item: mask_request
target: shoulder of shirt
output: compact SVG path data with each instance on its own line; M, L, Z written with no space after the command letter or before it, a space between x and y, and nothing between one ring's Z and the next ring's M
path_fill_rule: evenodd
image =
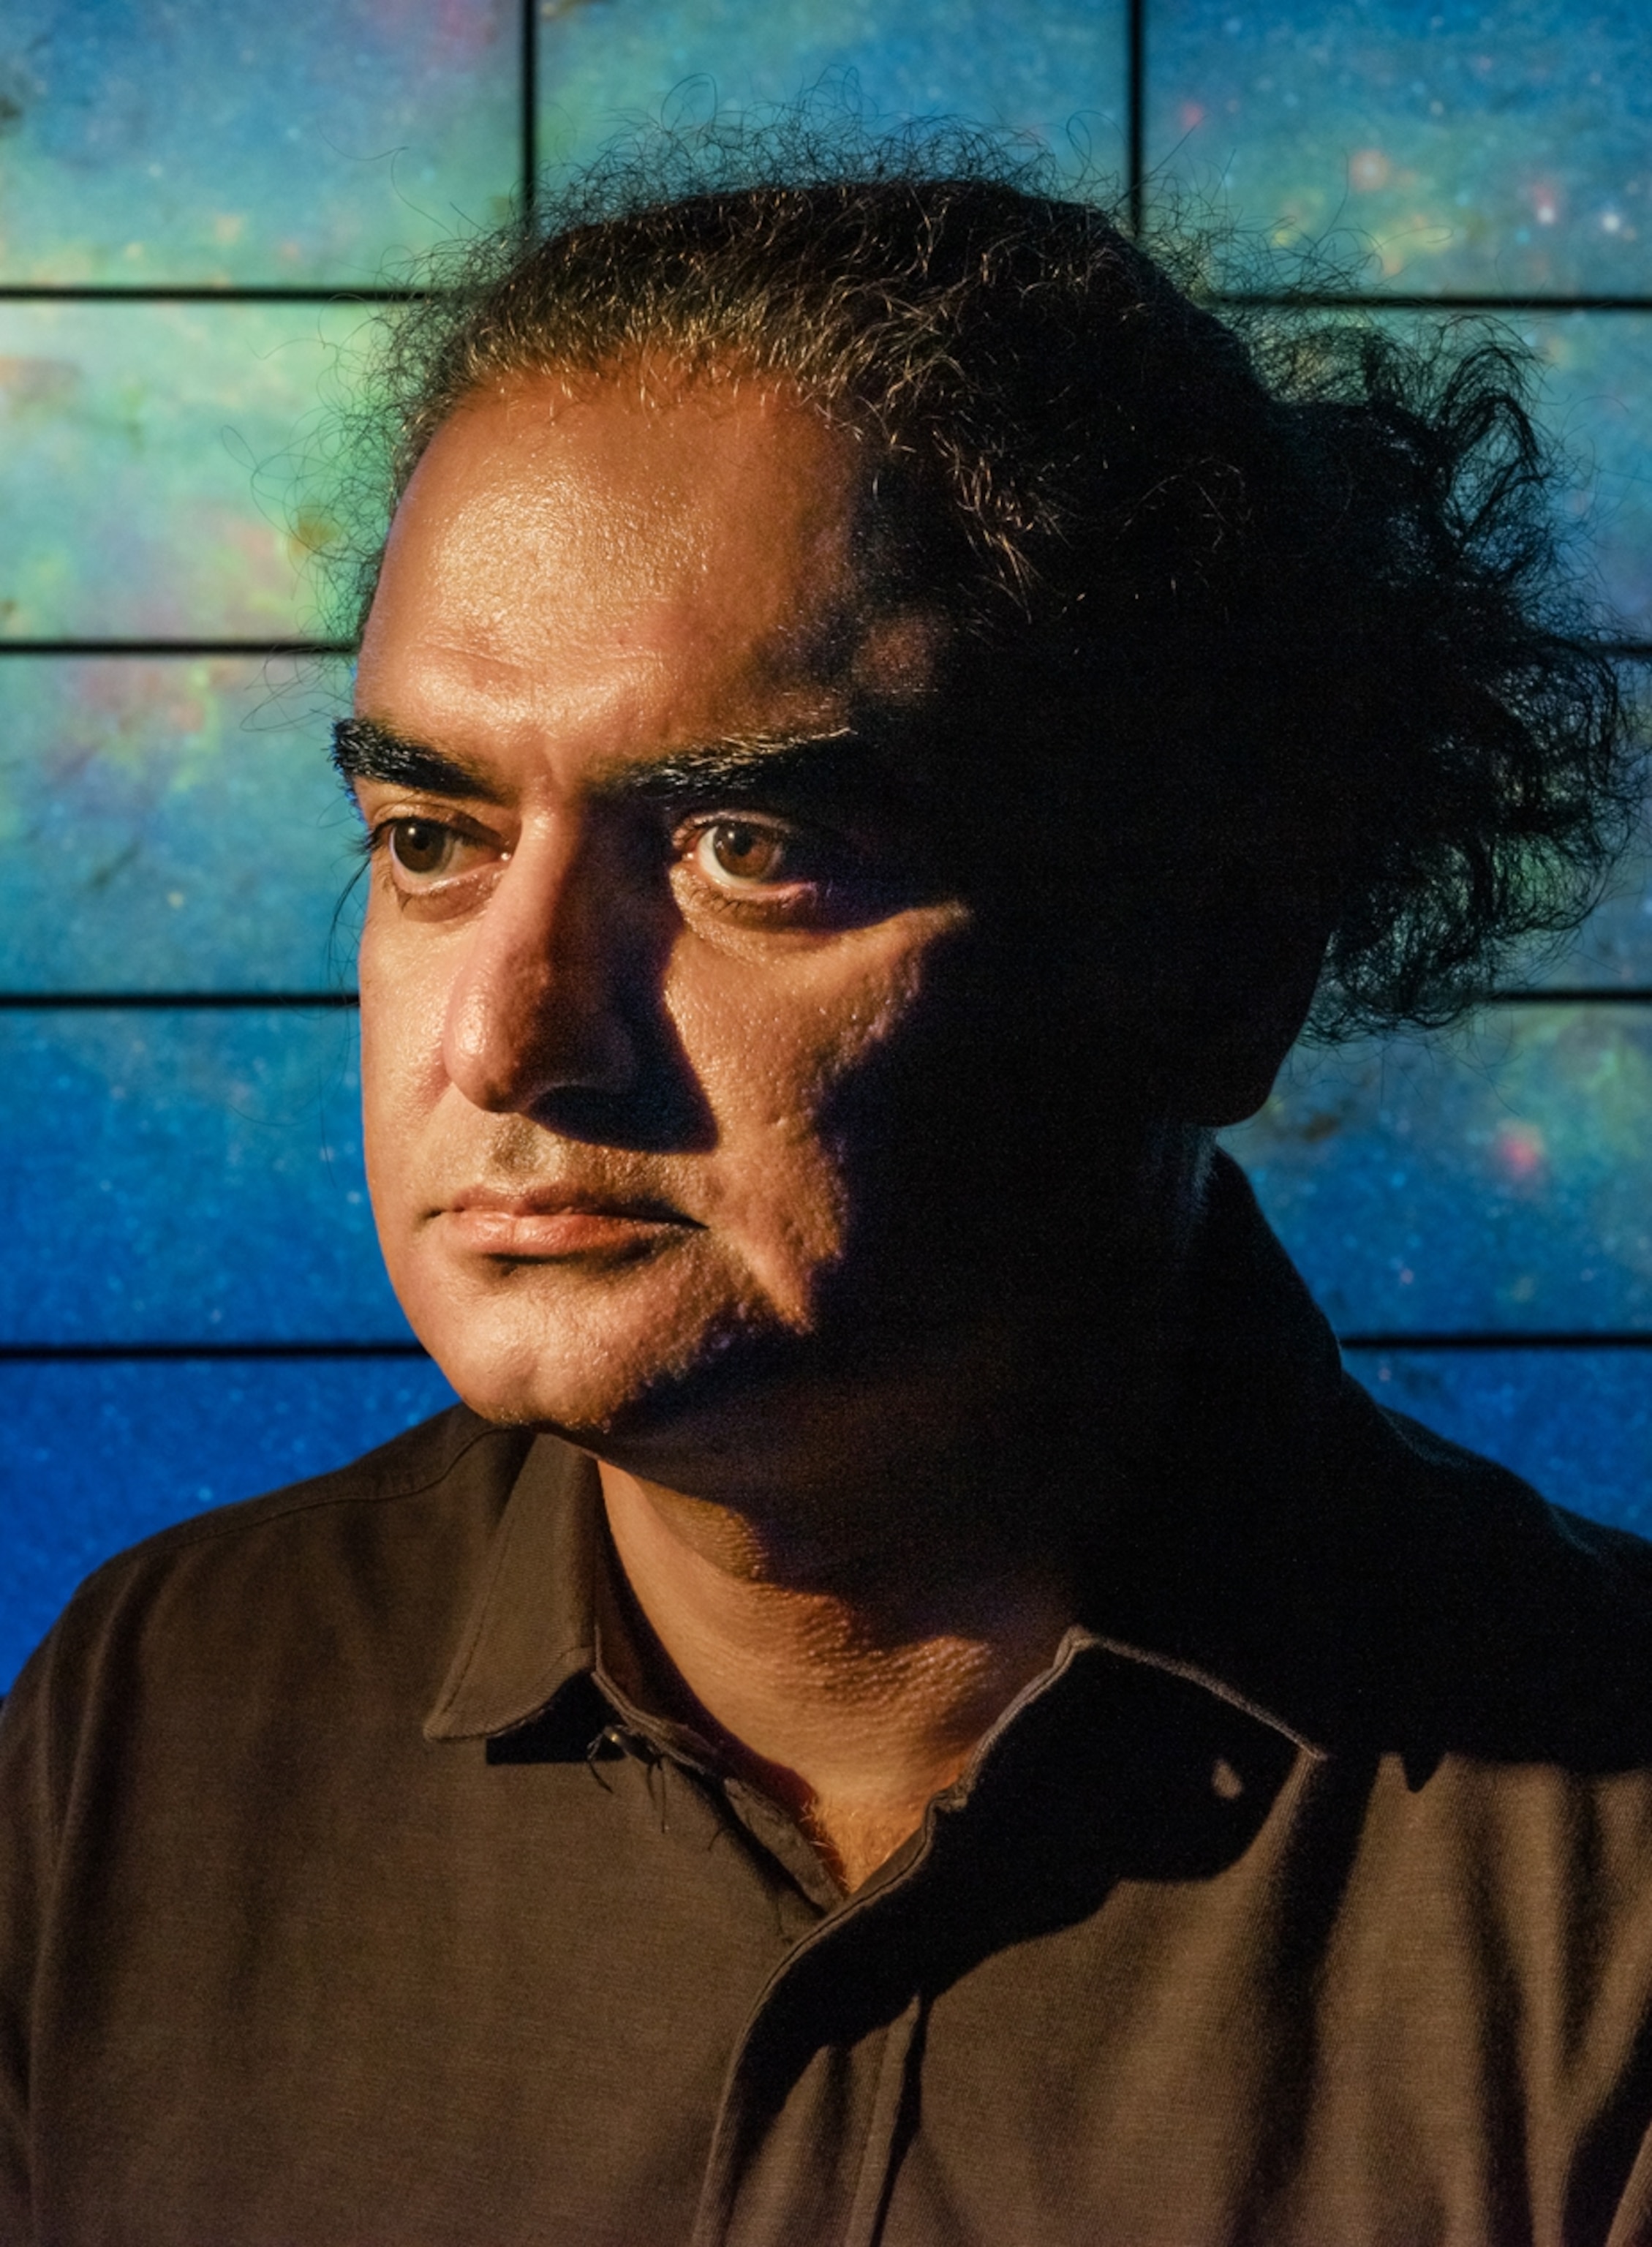
M1579 1581L1592 1581L1625 1602L1625 1615L1652 1627L1652 1542L1635 1531L1586 1516L1547 1497L1513 1471L1439 1434L1406 1414L1366 1399L1386 1441L1400 1481L1410 1484L1427 1508L1434 1536L1453 1547L1463 1561L1500 1560L1502 1563L1479 1588L1483 1597L1521 1582L1523 1571L1509 1565L1517 1554L1531 1567L1533 1588L1542 1590L1547 1567L1580 1570Z
M1357 1392L1344 1420L1355 1525L1341 1557L1339 1613L1345 1660L1365 1655L1364 1694L1372 1711L1385 1703L1411 1733L1498 1755L1551 1757L1602 1768L1652 1760L1652 1543L1628 1530L1589 1519L1548 1499L1517 1474Z
M1652 1763L1652 1544L1549 1502L1515 1473L1378 1404L1355 1380L1339 1375L1300 1441L1285 1390L1238 1446L1224 1425L1147 1514L1102 1607L1117 1616L1114 1635L1195 1663L1312 1740L1403 1748L1423 1758L1455 1750L1506 1760L1554 1759L1594 1769Z
M187 1519L113 1555L81 1582L0 1704L0 1771L38 1764L59 1817L74 1769L103 1743L120 1759L140 1723L158 1737L211 1711L221 1731L233 1709L245 1723L265 1723L276 1707L293 1723L348 1705L364 1725L387 1712L416 1728L439 1684L535 1434L493 1425L456 1406L332 1472Z
M330 1509L380 1506L428 1492L450 1478L480 1446L499 1456L491 1464L513 1477L533 1439L531 1431L490 1424L459 1404L337 1468L249 1499L214 1507L156 1532L112 1557L85 1580L88 1585L137 1563L163 1559L187 1547L265 1529L284 1519Z

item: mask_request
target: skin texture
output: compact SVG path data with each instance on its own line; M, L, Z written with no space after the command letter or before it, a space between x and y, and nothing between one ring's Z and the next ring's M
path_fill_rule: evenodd
M935 851L925 759L859 755L868 721L938 705L947 641L934 616L877 591L870 468L858 443L774 386L650 379L529 378L468 401L436 434L399 508L360 655L357 709L378 749L358 757L357 789L374 847L360 973L367 1166L387 1267L412 1322L463 1397L486 1416L556 1429L594 1452L653 1684L802 1818L843 1882L855 1886L906 1835L1017 1690L1047 1663L1072 1612L1061 1543L1040 1522L1050 1334L1140 1323L1192 1196L1188 1137L1097 1120L1088 1089L1038 1094L1067 1030L1040 1006L1058 979L986 900L994 887ZM799 782L787 741L814 741L829 777ZM992 861L1004 808L985 802L978 820ZM1108 1053L1109 1117L1132 1062Z
M935 959L969 922L960 899L834 901L807 878L820 850L805 837L795 882L721 876L698 826L603 800L604 782L709 742L839 730L845 721L842 609L852 597L850 468L814 420L765 399L645 406L614 393L570 400L549 385L457 415L431 447L399 516L363 649L357 695L363 714L474 769L476 795L456 801L365 782L358 792L371 829L419 812L451 823L449 861L436 878L403 872L388 842L378 849L361 964L369 1174L389 1270L413 1319L478 1410L588 1434L659 1435L646 1403L741 1346L810 1334L823 1284L844 1264L855 1183L834 1103L914 1009ZM569 1247L535 1239L532 1199L563 1196L624 1212Z

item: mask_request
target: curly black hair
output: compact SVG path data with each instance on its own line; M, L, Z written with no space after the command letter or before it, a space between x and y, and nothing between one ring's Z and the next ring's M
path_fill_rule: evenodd
M659 363L691 375L733 367L786 380L878 446L877 495L894 562L963 626L950 707L960 755L1036 779L1102 914L1153 934L1194 911L1232 926L1234 899L1289 892L1332 931L1312 1027L1321 1037L1451 1021L1496 987L1517 946L1581 921L1635 824L1642 771L1635 730L1606 621L1569 552L1555 491L1564 472L1532 420L1530 359L1506 333L1442 318L1409 334L1368 317L1212 306L1201 244L1139 247L1102 199L1057 187L1041 162L984 133L928 131L876 141L814 132L797 115L779 126L633 141L501 234L448 254L389 324L357 422L381 528L437 427L465 397L533 369L574 374ZM350 594L358 624L372 598L379 549L358 546Z

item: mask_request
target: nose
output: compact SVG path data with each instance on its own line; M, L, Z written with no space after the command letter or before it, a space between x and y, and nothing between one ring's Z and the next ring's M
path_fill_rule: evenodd
M529 1112L566 1089L622 1093L631 1088L639 1064L636 1042L619 1005L625 943L625 898L570 822L522 838L468 929L464 956L447 994L442 1055L448 1080L474 1105L490 1112Z

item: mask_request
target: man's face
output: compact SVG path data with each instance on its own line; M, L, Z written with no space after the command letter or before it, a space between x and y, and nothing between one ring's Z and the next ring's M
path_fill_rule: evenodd
M357 714L341 741L375 845L360 971L366 1153L374 1206L391 1277L415 1328L465 1398L488 1417L547 1423L590 1439L648 1428L742 1364L802 1363L859 1319L876 1322L957 1262L959 1192L925 1105L958 1096L934 1071L935 1024L955 1017L973 917L956 883L922 861L921 821L854 734L857 713L923 704L940 639L933 619L874 600L856 567L865 483L856 446L794 401L748 384L679 387L645 400L633 380L569 387L545 377L466 404L436 434L399 509L360 655Z

